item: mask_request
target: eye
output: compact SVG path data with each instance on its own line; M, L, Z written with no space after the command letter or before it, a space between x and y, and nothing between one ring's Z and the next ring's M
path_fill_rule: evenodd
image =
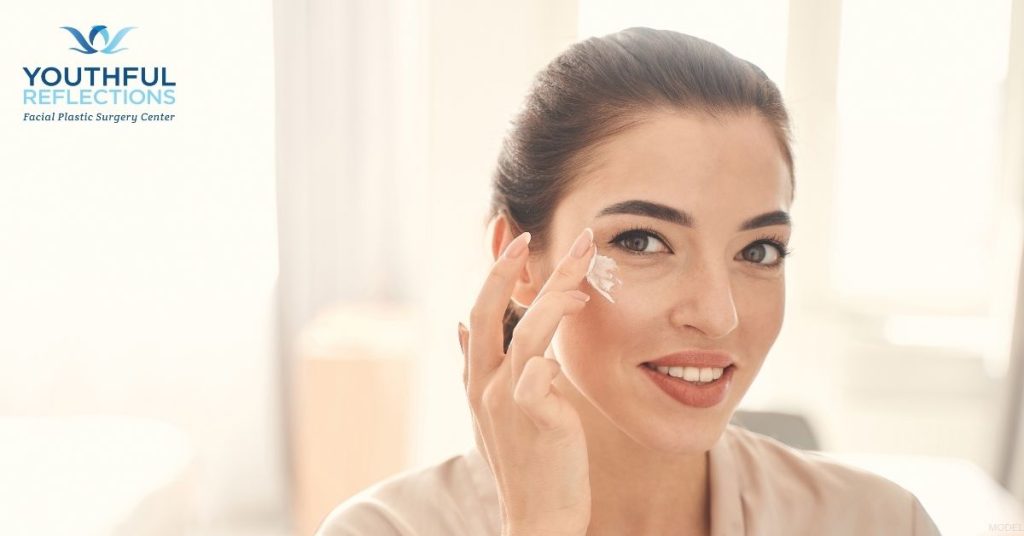
M669 253L671 252L667 247L664 240L652 229L647 227L637 227L618 234L609 243L634 255L644 256L659 253ZM662 246L660 250L650 250L647 248L658 245Z
M773 269L781 267L784 261L785 257L792 253L786 246L780 237L774 235L760 237L757 241L751 244L740 253L742 259L764 269Z

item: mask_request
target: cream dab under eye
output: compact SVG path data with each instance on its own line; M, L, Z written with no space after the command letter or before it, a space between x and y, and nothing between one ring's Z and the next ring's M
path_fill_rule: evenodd
M614 273L618 267L614 260L595 251L588 269L586 279L594 289L610 302L615 303L611 293L614 288L621 285L622 281L615 276Z

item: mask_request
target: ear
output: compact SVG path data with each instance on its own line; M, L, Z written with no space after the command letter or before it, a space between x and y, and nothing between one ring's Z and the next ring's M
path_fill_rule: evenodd
M535 274L539 273L539 260L530 253L532 257L527 260L526 265L520 273L511 297L514 302L522 306L529 306L536 297L540 289L540 285L535 284L539 279ZM511 241L519 235L511 228L510 222L503 213L495 217L491 225L490 235L493 260L497 260Z

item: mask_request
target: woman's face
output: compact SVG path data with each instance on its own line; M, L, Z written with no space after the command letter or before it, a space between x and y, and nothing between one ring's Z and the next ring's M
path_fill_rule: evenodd
M614 259L621 284L611 291L616 303L610 303L584 281L579 288L593 296L581 313L563 318L548 353L560 361L565 376L557 378L555 386L572 399L589 427L612 425L642 445L664 452L697 452L707 450L716 441L757 374L783 323L785 290L784 267L778 263L783 252L767 240L778 240L784 248L790 237L791 227L775 218L767 226L743 229L745 221L777 210L788 213L792 195L788 169L770 127L755 113L724 116L718 121L707 116L660 111L646 115L643 122L617 134L593 150L593 158L554 214L550 250L530 268L543 273L544 279L530 278L539 287L584 227L592 227L599 254ZM736 368L723 402L705 409L684 405L657 388L640 364L686 349L711 349L728 353ZM602 213L606 208L630 201L663 205L691 220L689 225L637 213Z

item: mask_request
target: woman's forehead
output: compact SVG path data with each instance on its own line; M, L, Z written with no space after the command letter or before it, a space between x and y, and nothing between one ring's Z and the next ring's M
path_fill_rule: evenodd
M724 116L720 119L673 113L659 113L634 126L607 139L589 153L588 164L579 175L561 207L577 214L565 214L573 221L590 220L609 205L635 199L655 201L693 215L699 228L701 219L724 220L743 219L769 211L788 211L792 193L788 168L770 126L754 114Z

